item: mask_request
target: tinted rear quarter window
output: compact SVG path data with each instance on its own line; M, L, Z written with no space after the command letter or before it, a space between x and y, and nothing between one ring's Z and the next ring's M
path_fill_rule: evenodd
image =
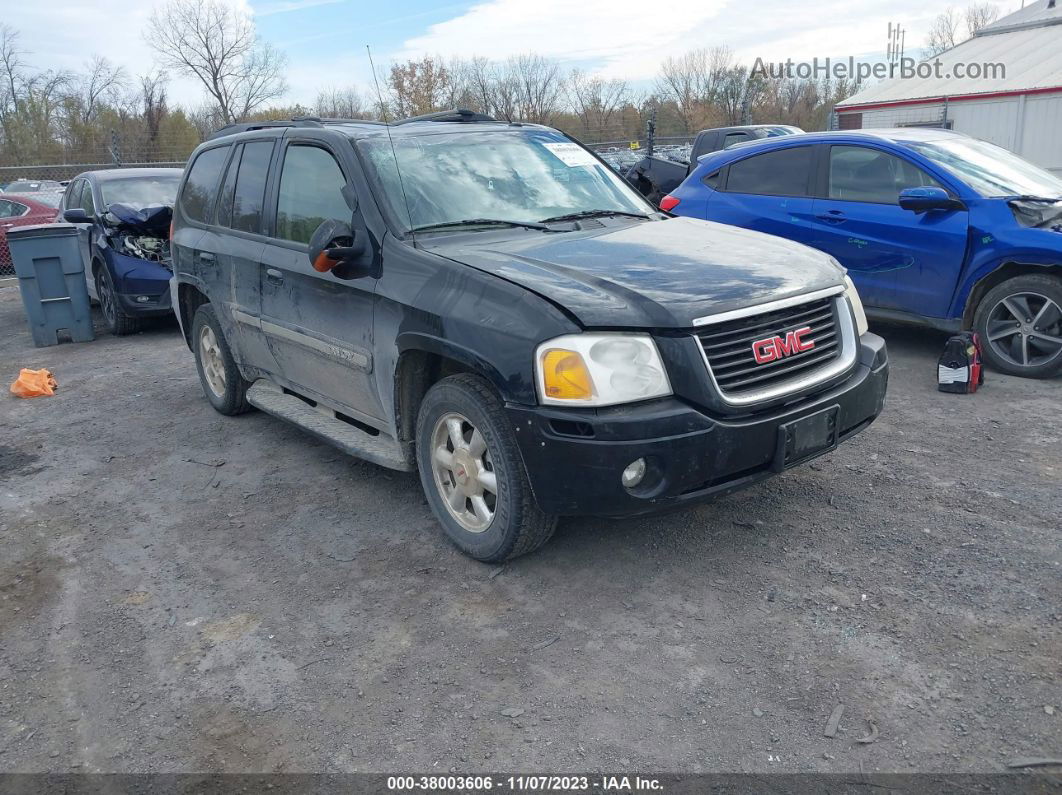
M290 145L285 154L278 196L276 234L279 238L307 244L314 232L323 221L333 219L350 223L353 214L342 193L346 180L336 160L327 150L312 145Z
M229 151L230 146L221 146L202 151L197 157L191 167L181 195L181 207L187 218L209 224L219 177Z
M232 208L231 225L233 229L251 232L259 232L260 230L267 176L273 145L272 141L258 141L245 144L240 162L235 188Z
M811 164L812 149L808 145L768 152L733 163L729 169L726 190L731 192L764 195L801 196L807 195Z

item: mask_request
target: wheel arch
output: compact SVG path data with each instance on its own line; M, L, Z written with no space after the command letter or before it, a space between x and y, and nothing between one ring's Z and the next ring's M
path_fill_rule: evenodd
M962 316L962 329L968 330L973 328L974 317L981 299L991 290L1000 284L1012 278L1026 275L1047 275L1062 279L1062 259L1057 264L1046 264L1010 261L1004 263L975 282L967 297Z
M473 351L435 337L419 334L405 334L399 337L399 355L395 366L393 395L394 399L395 425L400 441L410 443L414 438L417 414L424 397L431 386L448 376L463 373L478 375L490 382L504 400L507 392L505 379L497 369Z
M192 350L191 327L196 310L201 306L210 302L209 298L197 285L187 282L180 282L177 287L178 291L176 303L176 309L182 332L189 350Z

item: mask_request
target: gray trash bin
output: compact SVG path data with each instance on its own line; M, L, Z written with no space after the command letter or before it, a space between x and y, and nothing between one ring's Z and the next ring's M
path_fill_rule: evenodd
M10 228L6 234L34 344L40 347L58 344L58 330L66 329L74 341L91 341L94 337L78 228L74 224L57 223Z

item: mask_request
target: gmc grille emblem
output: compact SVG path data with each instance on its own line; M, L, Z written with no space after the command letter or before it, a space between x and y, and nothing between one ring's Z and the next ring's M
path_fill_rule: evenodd
M775 336L754 341L752 345L753 356L757 364L765 364L786 357L813 349L815 345L814 340L803 338L812 332L811 327L805 327L792 331L790 331L783 336Z

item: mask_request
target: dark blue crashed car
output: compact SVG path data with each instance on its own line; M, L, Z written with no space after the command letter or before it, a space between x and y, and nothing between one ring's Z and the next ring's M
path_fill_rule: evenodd
M174 200L183 169L172 168L142 168L101 170L82 173L70 182L60 204L60 212L65 221L78 225L81 230L89 295L99 302L105 321L115 335L138 332L143 318L171 314L169 280L172 274L169 241L169 230Z

